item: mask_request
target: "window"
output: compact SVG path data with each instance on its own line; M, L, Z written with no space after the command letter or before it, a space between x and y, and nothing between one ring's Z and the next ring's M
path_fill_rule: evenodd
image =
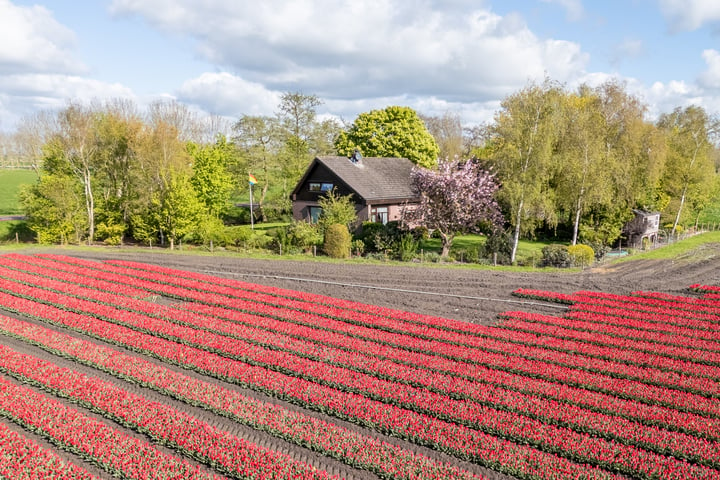
M309 206L310 223L317 224L318 222L323 210L321 207L314 206Z
M308 184L308 190L312 192L326 192L331 190L335 187L333 183L328 183L312 182Z
M387 224L388 220L388 207L372 207L371 210L370 221L385 224Z

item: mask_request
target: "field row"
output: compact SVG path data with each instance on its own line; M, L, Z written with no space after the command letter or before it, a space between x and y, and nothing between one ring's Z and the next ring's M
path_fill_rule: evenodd
M0 320L0 331L51 352L138 383L258 429L387 478L473 478L473 474L462 469L343 428L332 422L293 416L276 405L255 403L242 395L228 403L213 399L235 398L210 379L220 379L389 435L521 478L612 478L617 473L636 478L717 478L720 474L720 341L707 308L695 319L707 325L674 332L682 321L614 325L597 312L587 319L572 319L570 315L590 312L575 309L564 318L507 312L498 327L487 327L265 287L253 291L250 284L127 262L97 263L66 257L9 255L0 257L0 304L6 310L207 375L209 381L197 385L181 376L166 383L157 380L174 377L140 358L78 340L9 318ZM19 379L44 385L45 377L66 378L66 385L81 384L86 378L50 365L21 372L3 361L2 370ZM247 443L191 453L166 440L157 439L193 459L216 468L218 473L242 476L208 456L219 449L255 448ZM621 300L631 306L649 300L650 308L681 312L688 319L693 310L658 303L681 303L664 298L637 295ZM158 295L184 302L170 307L151 302ZM186 419L161 434L167 436L183 431ZM662 335L683 337L685 343L672 345ZM650 340L647 326L663 333ZM597 303L622 301L597 295ZM105 397L128 398L121 391ZM271 466L272 454L261 456ZM288 472L272 478L292 478ZM213 445L213 438L196 444Z

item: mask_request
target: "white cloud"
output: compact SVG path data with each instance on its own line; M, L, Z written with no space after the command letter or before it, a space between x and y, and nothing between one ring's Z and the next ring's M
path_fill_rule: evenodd
M475 2L434 2L430 0L409 3L397 1L371 0L365 2L326 0L231 2L188 0L115 0L110 8L115 15L138 15L159 29L197 39L197 52L207 60L247 81L264 85L270 91L303 91L316 94L329 101L387 97L395 98L431 95L448 102L486 102L510 93L532 80L542 79L546 74L564 82L582 73L589 59L575 42L537 39L519 15L500 16L485 8L469 5Z
M642 40L631 38L626 38L620 43L614 46L611 58L611 63L614 65L618 65L627 59L631 59L639 57L645 53L645 49Z
M715 0L660 0L661 11L666 18L670 30L674 32L696 30L707 24L717 23L720 22L720 4Z
M702 56L708 66L707 70L700 75L699 80L700 85L708 89L720 90L720 52L713 49L708 49L703 51Z
M8 0L0 0L0 74L16 74L45 72L80 73L86 69L74 56L72 50L75 40L74 33L56 21L48 10L41 6L24 7L16 6Z
M4 123L0 128L4 129L16 124L21 117L43 110L56 110L64 107L70 100L88 103L97 100L103 100L113 98L124 98L135 99L133 93L127 88L119 84L111 84L78 76L73 76L58 74L21 74L19 75L0 75L0 92L4 92L0 99L0 111L5 110L6 114L3 118Z
M267 89L260 84L246 81L241 78L226 72L220 73L205 73L198 77L184 82L177 93L178 100L184 103L193 104L207 112L216 115L238 117L243 114L254 115L271 115L279 104L280 94Z

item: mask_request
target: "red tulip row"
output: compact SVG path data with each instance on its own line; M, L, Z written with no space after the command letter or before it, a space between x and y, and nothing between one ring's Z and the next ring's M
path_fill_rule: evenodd
M703 348L709 350L720 350L720 344L718 340L718 332L713 328L698 324L690 319L661 314L624 310L600 305L576 304L566 316L576 312L587 312L600 314L603 319L595 323L612 325L632 329L625 335L637 337L651 335L664 335L670 337L680 337L680 339L689 343L690 348ZM704 346L701 342L696 346L692 345L692 341L707 342Z
M601 470L578 464L566 459L484 433L428 416L318 384L226 358L201 350L134 331L121 326L108 324L99 320L19 298L0 298L0 303L11 309L24 312L48 322L69 327L88 335L148 354L169 362L192 367L206 374L210 374L250 388L374 428L382 432L417 442L522 478L614 478Z
M111 383L64 368L30 355L20 353L0 345L0 370L21 380L37 386L101 414L129 428L148 435L155 440L200 461L233 478L302 479L324 479L331 478L327 473L283 454L260 447L176 409L129 392Z
M649 421L652 423L658 422L656 414L649 419L644 416L638 420L645 421ZM580 397L580 402L584 402L586 395L582 395L581 392L572 392L572 389L570 389L574 397ZM492 371L487 372L483 372L484 377L490 374L495 376L502 375L502 372ZM611 399L609 402L607 398L601 402L605 405L612 403L618 403L618 399ZM679 423L680 426L685 424L694 425L698 422L684 422L682 421L675 424L675 428L677 428ZM627 415L627 408L621 410L620 415ZM632 405L632 412L639 410L637 405ZM646 410L652 407L642 406L639 409L640 410ZM666 418L667 413L663 411L663 418ZM553 391L553 388L545 388L545 390ZM523 383L527 383L529 379L524 379ZM597 408L597 404L593 405L593 407ZM671 414L671 416L675 416L678 414ZM626 405L624 404L621 406L626 407ZM460 368L464 368L461 364ZM683 426L679 428L684 428ZM532 381L537 382L538 381Z
M15 480L45 480L49 479L62 480L96 480L97 477L93 476L84 469L78 466L63 460L51 450L42 447L35 442L12 430L0 422L0 477Z
M497 372L494 373L497 374ZM680 422L681 424L683 423L681 422ZM696 422L691 422L694 423ZM577 394L576 396L578 396ZM644 406L643 408L645 408Z
M497 326L514 331L518 330L538 335L538 341L549 347L556 346L563 349L573 349L581 354L607 359L611 359L637 365L670 370L680 374L720 379L720 355L709 354L702 359L707 365L693 358L693 350L649 342L638 341L632 338L607 334L603 331L592 330L584 327L589 322L578 322L577 320L523 312L506 312L501 314L502 322Z
M666 374L658 371L647 371L630 368L625 365L609 360L599 364L595 358L599 355L593 354L594 358L586 359L577 357L576 353L586 353L588 349L584 348L578 349L576 344L567 347L574 353L561 357L559 353L554 360L565 363L570 366L582 368L588 368L593 371L605 374L616 375L637 379L650 379L656 384L690 389L689 391L699 392L707 390L713 391L716 386L712 384L708 385L708 381L694 381L690 379L675 376L667 383ZM453 332L446 332L445 338L452 337L453 343L461 343L502 353L511 346L514 354L526 356L530 358L543 358L546 354L545 349L541 345L539 352L533 345L535 336L531 335L514 334L514 338L501 338L499 342L493 338L477 338L460 335ZM493 334L496 338L502 331L485 327L486 334ZM215 300L223 303L228 303L222 297ZM464 359L472 358L467 354L460 357ZM251 309L252 305L242 305L247 309ZM508 345L507 341L511 341L516 345ZM606 359L612 358L612 355L605 355ZM175 291L175 295L184 293ZM167 279L162 279L161 282L165 283ZM364 323L369 323L366 318ZM403 338L407 343L407 337ZM417 342L413 338L413 344ZM456 353L458 348L453 349ZM202 288L201 284L198 288Z
M349 300L338 299L326 296L249 283L231 279L223 278L195 272L182 271L166 267L129 261L111 260L104 263L129 269L142 270L159 273L171 276L182 276L203 282L212 285L226 286L231 288L265 293L276 296L336 307L351 311L365 313L434 326L443 329L473 332L479 325L445 318L408 312L400 310L357 302ZM63 259L71 262L75 260L71 257L61 257L53 256L53 258ZM93 266L89 262L87 266Z
M0 268L8 272L8 276L12 276L17 272L29 273L35 275L46 277L54 278L60 281L80 285L84 285L87 281L87 276L79 273L75 273L39 266L24 260L30 260L32 257L18 255L18 254L0 255ZM111 282L94 279L93 281L95 288L114 292L115 294L137 298L145 298L149 296L149 291L138 289L126 283Z
M565 366L620 378L625 378L664 387L674 388L696 393L711 394L720 393L720 385L708 379L699 379L653 369L632 366L612 361L602 360L549 350L544 348L481 337L470 337L468 342L487 351L480 353L474 348L461 345L444 345L434 341L419 339L413 336L389 332L375 328L361 327L338 321L325 321L325 325L330 324L329 328L337 329L377 341L387 342L397 346L416 349L435 354L448 355L463 361L474 361L480 354L484 357L489 354L521 356L528 360L549 361ZM281 315L285 318L296 316L301 316L307 320L307 315L280 307L270 306L253 302L232 300L220 295L212 296L207 294L170 287L172 294L181 296L190 294L190 298L207 302L218 302L246 310L253 309L259 313ZM461 336L454 332L443 332L450 335ZM169 288L159 284L155 284L162 288ZM322 321L322 316L316 320Z
M480 479L476 475L399 447L313 417L244 396L236 391L182 374L137 357L29 323L0 316L0 331L38 346L54 354L75 360L172 396L188 403L201 406L259 430L266 431L274 435L358 467L373 471L384 477L402 479Z
M47 438L53 443L96 464L109 473L122 478L145 479L175 478L181 480L220 478L206 474L197 466L173 456L163 453L145 441L128 435L57 401L23 386L19 386L0 376L0 415L4 416L23 427Z
M699 313L706 314L716 315L720 314L720 306L711 302L704 301L701 303L693 302L692 306L688 304L687 300L698 300L685 297L667 297L663 298L655 295L638 295L635 291L630 295L609 294L604 292L586 291L578 291L574 295L584 298L598 299L613 302L628 303L634 308L666 308L672 311L676 311L679 316L693 316ZM685 298L685 301L678 301L679 298Z
M596 429L597 434L597 427L588 426L589 422L586 418L588 412L573 408L563 407L556 410L564 412L563 418L558 418L552 415L548 415L543 405L544 400L537 398L525 399L523 395L514 394L494 387L488 388L477 384L473 385L466 381L451 379L443 379L443 375L434 375L426 372L422 379L418 379L418 372L404 372L403 377L412 377L415 382L431 387L439 382L445 393L456 394L469 398L490 403L494 402L510 409L517 409L514 404L521 405L531 403L532 409L518 409L530 414L543 416L552 422L559 423L569 423L573 428L588 429ZM628 427L627 422L619 422L622 426L612 424L608 422L599 433L614 436L626 434L637 429ZM400 367L395 364L390 364L384 369L382 364L375 362L375 366L380 374L384 372L389 376L397 375L399 370L408 370L408 367ZM358 357L342 350L336 350L330 355L334 362L340 362L342 357ZM258 339L267 341L269 335L267 331L260 331ZM81 290L92 293L86 289L75 287L73 294ZM141 306L150 304L130 300ZM631 436L638 439L642 437L636 433ZM365 362L361 366L368 368L372 367ZM107 301L112 301L110 297L104 298L100 299ZM295 347L300 351L299 345L296 341ZM350 361L351 366L359 367ZM290 346L285 342L284 347ZM650 438L656 436L651 433ZM608 424L614 427L608 428Z
M150 324L155 325L156 331L173 339L182 338L206 344L206 348L224 348L227 355L246 355L252 351L267 364L274 365L278 368L288 368L287 361L290 357L277 352L269 351L245 343L241 344L235 340L222 337L209 333L167 323L158 319L149 319L145 317L124 313L96 303L73 299L60 294L34 289L10 282L0 282L5 288L14 289L15 293L33 295L33 298L69 307L68 302L72 303L72 309L83 305L83 312L98 315L114 317L120 322L134 322L137 328L147 328ZM706 411L703 405L709 403L713 405L709 410L712 412L720 409L716 402L709 402L691 394L645 385L643 395L653 394L662 401L675 400L672 406L678 406ZM563 370L553 363L527 361L527 359L510 357L500 354L498 360L521 360L525 367L535 365L538 370L553 368L553 374L557 377L557 372ZM565 376L580 378L586 383L596 375L581 371L576 371ZM611 379L607 377L597 377L597 382L606 386L610 380L616 385L622 385L622 379ZM295 367L295 372L301 371L316 363L297 359L301 363ZM486 362L490 354L486 351L483 355ZM633 388L632 381L625 385ZM633 393L637 395L638 391L635 386ZM230 351L223 345L230 345ZM584 372L586 378L581 377Z
M627 472L645 469L639 464L659 466L669 473L679 467L674 459L654 454L647 451L613 441L603 440L514 413L487 407L467 400L461 401L420 389L359 374L347 370L270 351L258 349L249 354L247 349L254 350L245 343L240 359L254 361L261 357L261 364L267 364L292 374L363 395L405 408L462 423L489 433L532 444L552 452L557 452L572 458ZM235 342L219 339L214 336L161 322L155 319L130 315L125 317L133 317L133 323L144 323L143 329L186 343L217 349L235 357L238 353L234 348ZM713 446L687 438L680 442L689 449L682 456L690 455L697 461L716 462ZM654 448L661 449L664 444L663 435L638 425L634 429L636 434ZM116 313L113 308L97 305L93 313L103 319ZM558 413L555 420L561 423L569 422L571 417ZM602 426L603 421L589 416L585 424L595 423ZM623 430L613 428L610 421L605 429L616 435ZM705 475L703 470L693 474Z
M656 314L668 322L695 328L716 331L720 322L720 317L711 313L704 313L695 309L680 309L669 306L660 306L646 305L640 297L604 294L597 292L586 292L582 295L578 293L569 295L559 294L537 290L525 289L521 288L513 292L514 295L526 298L541 299L549 301L555 299L567 299L567 301L557 300L563 303L572 303L571 309L578 309L587 308L587 305L600 306L617 310L619 314L631 316L641 312L648 314Z
M457 362L443 357L396 349L384 344L378 344L324 331L317 332L305 327L285 324L286 331L310 338L317 338L320 344L336 345L371 356L392 361L389 365L390 372L386 372L386 362L375 363L376 371L392 377L392 371L400 371L397 364L415 366L428 371L430 381L424 382L418 379L419 373L415 372L413 381L453 393L468 396L464 387L467 381L478 382L477 388L493 392L497 387L547 399L578 406L595 411L617 415L643 423L688 432L705 437L720 438L720 422L705 418L700 420L687 413L652 405L643 404L604 394L552 382L514 372L521 369L502 364L503 357L494 365L488 357L482 358L488 365ZM236 311L203 305L183 305L201 314L243 322L248 320L249 316ZM269 328L279 328L272 319L265 319ZM456 378L440 382L446 374ZM336 360L346 353L339 351ZM265 317L256 317L262 321Z
M546 397L550 394L553 399L559 396L559 400L586 406L592 409L613 414L618 414L644 423L665 425L671 428L705 435L714 429L705 429L700 432L696 429L686 429L685 425L706 425L695 421L687 421L686 414L668 411L662 408L638 404L600 394L589 395L587 391L566 387L560 392L554 384L510 374L476 365L460 364L441 357L431 357L422 354L393 349L385 345L379 345L335 334L336 345L357 348L359 343L368 352L376 351L380 348L383 355L398 361L417 364L424 368L438 368L442 371L464 375L475 372L474 378L484 382L491 381L515 389L519 389ZM222 309L223 315L233 314L235 319L247 320L250 316ZM333 334L321 331L327 341ZM462 394L464 390L456 388L448 391ZM205 313L213 313L211 307L204 306ZM391 372L397 367L390 363L389 368ZM285 328L297 326L285 324ZM676 422L670 420L675 417L679 417ZM307 330L313 331L306 327L298 327ZM263 317L253 317L261 321ZM270 323L279 323L272 319ZM279 328L276 324L271 328ZM382 364L375 363L378 368Z

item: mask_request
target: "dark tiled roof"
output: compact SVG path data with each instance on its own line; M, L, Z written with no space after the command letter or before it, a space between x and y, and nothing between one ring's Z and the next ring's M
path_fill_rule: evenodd
M359 195L367 201L377 200L412 199L417 197L411 186L410 176L413 166L412 162L405 158L369 157L364 157L357 163L353 163L349 158L342 156L317 157L316 161L323 164L332 171Z

